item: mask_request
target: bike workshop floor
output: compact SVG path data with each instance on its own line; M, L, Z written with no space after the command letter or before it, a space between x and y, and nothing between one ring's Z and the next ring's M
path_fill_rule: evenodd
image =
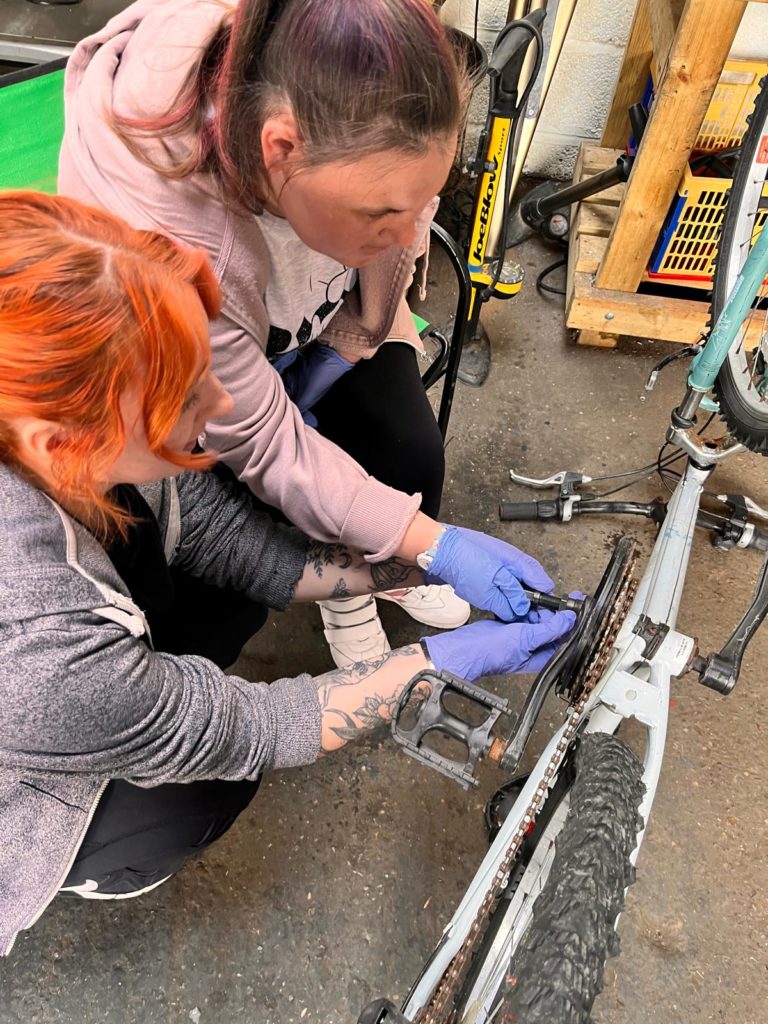
M228 835L199 860L152 894L125 902L55 901L0 965L0 1024L230 1024L350 1024L368 1001L381 995L402 1001L487 850L482 807L502 778L486 765L472 793L404 756L384 734L305 768L268 774L255 801ZM766 755L768 627L763 628L746 654L741 681L728 698L703 689L692 675L675 683L667 752L656 804L620 928L622 955L610 963L594 1016L602 1024L765 1024L768 1001L768 760ZM643 391L648 371L674 346L624 338L615 351L576 347L565 332L561 297L537 295L534 276L558 255L537 242L522 247L527 283L517 299L487 306L483 318L493 344L492 373L482 390L458 385L449 433L443 518L501 536L541 558L562 591L594 589L621 530L638 538L643 556L650 551L654 530L645 519L591 518L555 525L499 523L499 499L531 500L531 494L509 483L509 467L538 478L565 468L597 475L643 465L655 459L672 407L681 396L684 363L665 369L653 393ZM752 552L719 553L698 535L680 621L707 653L720 645L750 599L761 556ZM315 606L272 615L266 628L251 641L235 669L251 681L331 668ZM717 470L717 492L745 492L768 507L766 462L742 455ZM392 605L380 608L393 647L417 639L424 630ZM528 751L537 753L562 710L554 697ZM657 477L628 492L643 501L665 491ZM519 707L526 679L496 686ZM436 256L429 274L444 277Z

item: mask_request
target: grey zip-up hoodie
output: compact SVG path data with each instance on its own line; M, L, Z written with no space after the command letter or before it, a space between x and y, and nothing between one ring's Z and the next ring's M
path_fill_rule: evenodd
M19 930L32 926L65 880L105 785L118 777L142 786L207 779L254 779L262 770L312 763L320 751L320 711L315 683L308 674L263 685L228 676L204 658L156 653L145 640L147 624L101 544L41 491L0 464L0 928L0 954L8 954ZM275 524L253 508L249 495L223 483L215 475L185 473L176 479L139 488L158 519L169 562L211 583L234 586L276 608L284 608L304 568L307 539L298 531Z

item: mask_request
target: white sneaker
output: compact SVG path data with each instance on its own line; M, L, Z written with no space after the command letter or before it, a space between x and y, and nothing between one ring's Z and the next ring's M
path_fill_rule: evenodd
M379 618L375 599L371 595L346 599L318 602L325 628L324 633L337 668L343 668L367 660L376 658L388 652L391 648Z
M414 588L395 590L379 593L378 597L398 604L415 620L427 625L445 629L452 629L461 626L468 620L471 610L470 604L458 596L450 586L433 584Z
M89 879L79 885L63 887L58 892L72 893L87 899L106 900L123 900L138 897L160 886L173 877L173 873L138 890L121 893L100 892L96 881Z

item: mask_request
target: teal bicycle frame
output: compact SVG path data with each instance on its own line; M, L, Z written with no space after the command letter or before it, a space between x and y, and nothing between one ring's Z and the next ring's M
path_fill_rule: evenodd
M697 397L693 412L700 402L700 396L710 391L720 368L726 359L728 352L742 325L768 271L768 231L762 231L751 250L705 347L692 361L688 384ZM685 414L691 415L686 405Z

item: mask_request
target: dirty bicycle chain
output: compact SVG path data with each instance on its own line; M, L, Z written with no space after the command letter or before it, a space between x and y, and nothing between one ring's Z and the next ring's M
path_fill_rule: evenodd
M632 575L637 555L633 552L624 569L619 589L611 611L607 616L591 653L577 673L573 685L569 716L564 730L525 813L496 872L462 946L446 970L429 1004L416 1016L414 1024L460 1024L451 1005L456 995L478 943L485 931L485 927L510 878L513 864L520 851L523 840L534 822L559 771L565 754L572 741L581 722L589 697L610 659L616 638L629 610L638 585Z

